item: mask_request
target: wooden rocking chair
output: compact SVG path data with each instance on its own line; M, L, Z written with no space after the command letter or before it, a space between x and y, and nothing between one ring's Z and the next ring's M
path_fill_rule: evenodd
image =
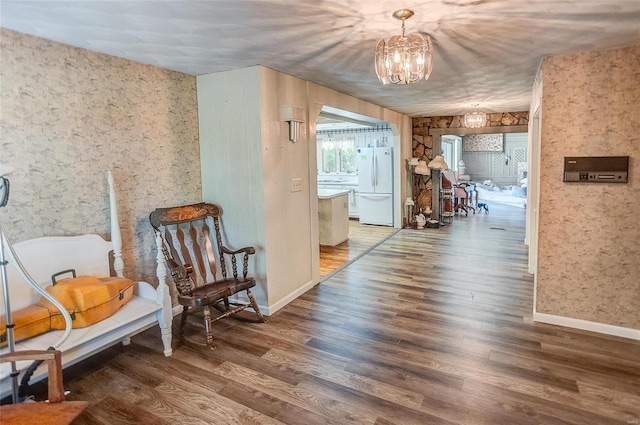
M183 307L178 337L180 341L187 340L198 345L206 345L213 349L213 339L212 326L213 322L240 312L249 307L254 310L259 322L265 321L250 290L256 283L254 278L247 277L249 256L255 253L255 248L249 247L233 250L223 246L220 228L221 206L211 203L199 203L190 205L167 208L159 208L150 214L150 222L156 233L156 243L164 261L170 270L178 292L178 301ZM188 315L203 312L206 344L185 336L184 331ZM245 290L249 301L247 304L231 302L228 298ZM238 276L238 258L242 263L242 275ZM228 276L227 262L230 258L232 276ZM220 312L215 316L211 314L211 306ZM219 261L220 276L216 262ZM159 261L159 266L166 267Z

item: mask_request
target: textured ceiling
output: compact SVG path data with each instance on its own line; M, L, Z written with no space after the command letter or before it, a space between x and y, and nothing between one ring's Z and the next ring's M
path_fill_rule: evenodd
M206 74L256 65L262 65L298 77L412 116L452 115L468 112L477 103L477 109L489 112L528 110L531 91L537 69L544 55L640 44L640 0L441 0L396 2L368 0L156 1L18 1L0 0L0 26L60 42L194 75ZM393 10L406 7L413 9L416 15L406 22L407 33L422 32L432 36L434 48L434 70L429 80L402 86L384 86L378 82L373 65L374 50L378 41L400 33L400 23L391 17Z

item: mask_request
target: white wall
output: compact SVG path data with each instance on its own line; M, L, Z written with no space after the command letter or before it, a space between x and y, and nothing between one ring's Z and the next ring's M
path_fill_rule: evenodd
M312 264L310 202L310 176L315 174L315 167L310 167L308 157L309 144L308 133L304 125L300 140L294 144L288 140L288 124L282 120L281 110L283 105L288 105L306 110L306 81L259 66L260 76L260 92L262 144L263 189L264 193L264 224L266 244L269 311L277 310L314 284L312 280ZM292 192L292 179L302 179L302 191Z
M204 201L220 203L224 211L223 219L229 242L236 247L248 245L255 246L257 251L251 272L257 277L256 299L266 315L270 314L313 285L312 278L310 204L308 148L306 129L297 143L288 141L288 124L282 120L282 105L290 105L304 110L306 106L306 82L260 66L242 69L197 77L203 196ZM302 179L302 191L292 192L292 179Z
M227 243L233 248L255 245L256 253L250 272L259 280L254 292L259 305L267 305L267 271L265 247L264 196L263 192L259 85L259 69L255 67L201 76L197 77L197 91L203 201L219 203L223 209L222 223L227 234Z

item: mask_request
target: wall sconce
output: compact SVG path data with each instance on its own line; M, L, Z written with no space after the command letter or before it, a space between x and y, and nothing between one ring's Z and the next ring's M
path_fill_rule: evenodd
M301 108L294 107L290 105L284 105L282 108L282 120L288 122L289 126L289 141L296 143L299 139L301 132L302 125L305 121L305 110Z

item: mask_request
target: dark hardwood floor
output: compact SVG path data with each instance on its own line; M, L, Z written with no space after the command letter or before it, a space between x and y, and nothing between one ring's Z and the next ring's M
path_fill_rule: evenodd
M443 228L419 230L404 229L277 312L263 325L226 320L215 324L218 349L210 350L174 344L174 357L164 358L158 330L151 329L133 338L131 346L115 346L65 371L65 387L72 391L68 399L90 401L90 407L77 419L76 424L390 424L599 424L640 424L640 342L532 322L533 282L527 271L527 250L524 244L524 210L491 204L491 213L456 217L453 223Z

